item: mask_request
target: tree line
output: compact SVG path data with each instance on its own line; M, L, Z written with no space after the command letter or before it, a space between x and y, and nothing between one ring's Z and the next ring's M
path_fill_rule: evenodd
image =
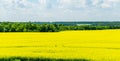
M68 30L97 30L112 29L120 29L120 26L109 26L111 25L107 26L109 25L105 26L97 25L98 26L87 25L83 25L79 26L75 25L71 25L67 26L62 24L37 24L30 22L24 22L26 23L18 22L0 22L0 32L56 32Z

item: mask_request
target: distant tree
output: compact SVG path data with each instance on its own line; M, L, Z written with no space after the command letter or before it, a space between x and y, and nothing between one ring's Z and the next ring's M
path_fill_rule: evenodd
M107 24L103 24L102 22L100 25L100 23L96 25L92 26L94 25L84 25L80 26L74 25L70 25L56 24L51 24L53 23L47 24L37 24L30 22L0 22L0 32L55 32L67 30L96 30L111 29L120 29L120 24L119 23L115 24L117 23L114 23L110 24L112 23Z
M0 24L0 32L3 32L4 30L3 26Z
M41 27L41 32L48 32L49 31L48 28L48 24L43 24Z

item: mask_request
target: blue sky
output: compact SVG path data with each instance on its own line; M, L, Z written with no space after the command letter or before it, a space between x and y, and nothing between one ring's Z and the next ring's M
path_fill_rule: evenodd
M23 21L119 21L120 19L120 0L0 0L0 21L20 21L18 22Z

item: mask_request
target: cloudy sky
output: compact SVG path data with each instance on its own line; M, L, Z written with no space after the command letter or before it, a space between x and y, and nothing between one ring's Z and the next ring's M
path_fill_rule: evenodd
M0 0L0 21L116 21L120 20L120 0Z

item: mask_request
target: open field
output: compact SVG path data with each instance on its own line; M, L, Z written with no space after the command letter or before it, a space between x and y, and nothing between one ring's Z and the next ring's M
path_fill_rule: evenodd
M77 59L83 58L84 59L88 59L104 61L110 60L113 61L120 61L120 30L95 30L97 31L92 30L90 31L65 31L61 32L47 33L41 33L37 32L31 33L33 32L13 33L0 33L0 57L11 57L15 56L24 57L37 57L50 58L54 58Z

